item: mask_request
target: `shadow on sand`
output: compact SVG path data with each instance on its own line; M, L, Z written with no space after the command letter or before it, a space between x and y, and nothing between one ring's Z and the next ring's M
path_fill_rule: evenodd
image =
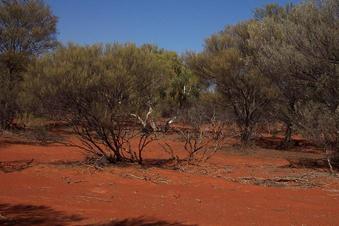
M33 166L32 164L34 160L33 159L31 160L23 160L13 161L1 162L0 160L0 171L6 173L18 172L24 170Z
M144 218L143 217L139 218L132 218L120 220L113 220L107 223L98 224L86 225L89 226L198 226L196 225L192 225L184 224L176 222L169 222L160 220L156 220L148 218Z
M2 203L0 205L0 225L9 226L23 226L34 225L32 226L41 225L60 226L81 221L83 218L77 215L69 215L63 212L57 211L51 208L46 206L24 205L23 204L17 205Z

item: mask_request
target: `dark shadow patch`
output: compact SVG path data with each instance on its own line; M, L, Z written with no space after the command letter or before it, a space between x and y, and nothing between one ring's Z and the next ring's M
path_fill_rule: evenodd
M39 144L35 141L31 141L23 140L15 139L17 140L11 139L13 140L4 140L1 142L1 146L19 145L37 145Z
M316 146L312 143L306 140L302 139L292 139L292 141L287 148L282 148L282 146L283 138L277 137L260 137L253 140L255 145L264 149L274 149L288 151L301 151L309 153L319 153L319 151Z
M65 140L66 138L64 134L54 132L49 130L45 127L34 127L30 128L26 128L25 130L21 131L8 131L0 137L0 147L4 146L4 147L12 145L23 145L36 146L34 145L45 146L58 145L66 143Z
M153 167L163 169L174 169L177 164L181 162L184 162L185 160L162 159L144 159L142 165L137 162L127 161L129 160L118 162L111 162L105 160L105 159L98 157L88 156L83 160L65 161L61 160L48 163L49 165L66 167L91 166L96 167L102 169L114 167L123 168L136 167L144 169L153 168Z
M54 166L71 167L69 168L75 167L82 166L85 162L86 161L74 160L56 160L58 161L53 161L46 164Z
M285 177L265 178L249 177L245 177L235 178L230 181L235 182L243 184L251 184L259 186L272 187L301 187L306 188L319 187L320 185L311 181L310 180L309 175L301 175L303 176L291 177L287 176Z
M299 159L287 159L288 162L289 160L289 164L286 166L282 166L285 168L300 168L319 169L329 169L329 166L326 158L317 159L305 158L301 158ZM331 163L334 169L339 170L339 159L335 159L331 161Z
M3 173L7 173L18 172L24 170L33 166L33 161L35 160L31 159L33 160L26 160L14 161L0 162L0 171L5 172Z
M63 212L57 211L49 207L43 206L28 205L24 205L0 204L0 225L9 226L16 226L41 225L60 226L76 222L83 220L83 218L77 215L68 215Z
M132 218L120 220L113 220L107 223L98 224L94 224L88 225L86 226L196 226L198 225L193 225L185 224L177 222L170 222L161 220L157 220L146 218L141 218L143 217L139 218Z
M40 141L32 138L28 138L28 139L24 137L25 138L12 138L5 140L1 141L0 146L1 148L5 148L10 146L13 145L18 145L37 146L52 146L64 144L59 141L60 140L55 139L53 140L51 139L47 141ZM60 139L61 141L61 138Z
M166 159L145 159L142 164L141 167L146 168L150 168L154 167L162 169L172 169L181 162L184 162L185 160Z

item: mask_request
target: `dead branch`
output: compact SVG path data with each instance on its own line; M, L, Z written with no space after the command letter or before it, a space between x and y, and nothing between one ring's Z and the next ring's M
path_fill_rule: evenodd
M224 131L223 133L224 127L224 123L220 122L216 122L216 121L212 119L210 124L204 125L199 122L195 123L192 127L184 130L179 128L176 130L183 139L184 141L184 148L188 154L186 160L189 162L204 162L208 160L218 151L222 148L223 143L225 136Z

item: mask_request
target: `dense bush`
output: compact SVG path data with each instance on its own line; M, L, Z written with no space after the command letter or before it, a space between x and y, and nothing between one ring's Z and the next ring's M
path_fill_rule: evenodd
M135 160L142 161L142 155L136 155L137 151L131 150L130 139L136 136L135 132L138 121L132 117L142 115L152 107L156 109L165 97L163 93L170 81L171 76L167 73L172 70L172 64L164 64L160 52L145 46L139 48L132 44L116 44L103 46L99 45L84 47L73 45L61 47L37 61L25 78L26 83L24 94L27 106L31 107L38 102L38 106L34 107L36 114L42 114L69 122L82 140L85 148L90 151L103 156L111 162L127 160ZM144 148L144 144L148 144L147 139L154 139L149 135L157 131L143 131L146 123L141 128L139 149ZM155 112L149 112L147 116Z
M280 8L279 13L261 18L251 32L252 36L251 44L258 50L258 65L264 73L278 89L280 100L276 104L279 119L286 123L287 128L293 127L310 139L326 148L330 158L338 153L339 145L339 125L338 121L339 103L339 32L339 4L337 0L328 0L324 1L307 1L298 5L284 9Z
M22 80L22 76L26 69L29 63L33 61L34 57L54 47L56 43L55 35L56 31L56 24L57 20L50 10L48 6L41 1L31 0L19 0L17 1L5 0L0 2L0 129L8 129L12 127L15 118L21 109L18 103L18 95L20 91L20 84Z
M299 5L294 6L282 7L272 5L257 11L261 13L261 17L257 17L258 21L251 31L251 44L258 51L257 64L262 72L277 88L279 92L279 100L275 105L278 120L280 120L286 124L286 142L290 141L292 127L297 127L303 131L304 126L299 126L303 124L298 113L300 106L307 106L299 103L304 102L320 103L324 112L329 110L333 113L332 117L327 114L330 120L336 117L335 112L338 106L339 83L338 82L338 13L338 1L332 0L319 2L307 1Z
M110 161L121 161L124 157L125 145L131 135L131 113L143 111L147 105L155 102L156 93L161 86L161 68L151 53L140 49L133 45L117 45L81 47L74 45L59 48L54 53L47 55L38 61L26 78L26 96L33 97L27 103L38 102L41 108L40 112L48 116L53 116L65 120L72 125L74 130L81 138L86 149L103 156Z
M226 27L224 31L217 33L206 40L204 52L197 54L192 54L188 57L188 61L193 71L209 84L215 85L215 89L220 95L220 102L224 107L224 112L231 112L233 116L232 119L239 127L241 136L241 140L245 145L250 142L253 131L258 123L264 119L270 111L272 102L276 95L275 91L269 82L257 69L254 59L255 55L254 50L248 44L249 37L248 29L252 26L252 22L247 22L234 26Z

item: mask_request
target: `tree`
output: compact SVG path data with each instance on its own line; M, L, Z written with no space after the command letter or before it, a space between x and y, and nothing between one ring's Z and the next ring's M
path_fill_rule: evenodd
M324 1L307 1L291 8L284 16L276 18L266 17L256 26L252 32L252 45L256 46L258 54L258 65L278 88L280 92L279 115L286 117L281 119L286 123L292 125L307 137L317 143L324 146L328 153L338 153L339 135L338 113L339 99L339 71L338 67L339 57L339 20L338 22L339 2L336 0L326 0Z
M16 115L20 109L17 102L17 98L20 84L22 80L22 75L25 71L28 65L35 57L48 50L53 48L56 43L56 37L55 39L57 18L52 13L48 6L41 1L37 0L0 0L0 77L1 81L0 86L1 93L0 102L0 127L6 129L10 127Z
M338 158L339 148L339 68L339 2L336 0L326 0L317 2L309 1L296 7L288 18L284 27L284 32L286 35L286 43L290 45L298 54L302 60L297 74L295 75L298 80L303 81L306 85L307 96L300 104L298 111L300 117L298 125L301 132L309 138L321 145L324 146L328 154L328 164L332 170L331 161L334 156Z
M160 61L166 71L166 80L162 90L160 94L159 103L158 103L162 116L167 117L171 117L174 115L178 115L183 108L187 108L199 97L200 89L197 76L194 75L190 69L185 63L184 58L179 56L176 52L168 51L161 49L151 45L143 45L142 48L146 48L157 55L158 60Z
M105 159L110 162L135 161L142 163L142 153L156 131L146 130L146 124L140 127L139 121L135 120L152 106L156 107L157 100L166 80L166 70L158 59L156 54L146 49L137 47L133 44L115 44L106 46L98 45L84 47L73 45L62 47L40 59L27 75L25 88L28 105L32 103L38 103L40 113L47 116L66 120L79 136L82 142L82 147L88 151ZM129 140L140 135L140 143L138 151L133 150Z
M270 111L270 105L275 96L274 88L272 89L268 80L262 76L254 64L255 53L248 44L249 36L249 27L253 26L254 22L250 22L243 23L233 26L226 27L223 31L211 36L206 42L204 51L199 54L193 55L188 59L188 63L194 72L204 79L209 81L208 84L215 84L217 92L221 94L222 98L220 102L224 107L227 112L232 112L234 119L240 130L242 144L248 144L251 138L253 131L258 123L263 120L266 113Z
M293 8L293 6L289 4L285 7L281 7L275 4L270 4L265 7L256 10L255 15L257 22L249 29L250 36L249 45L254 49L256 49L256 54L255 63L262 74L262 75L266 77L278 91L278 97L274 103L274 111L275 119L284 123L286 128L284 140L282 142L279 146L282 148L286 148L292 145L292 139L293 129L295 126L294 122L296 121L296 106L298 102L305 94L303 89L304 84L295 78L295 68L290 62L294 60L295 54L292 49L281 43L284 37L283 32L284 22Z
M287 15L291 10L294 6L292 3L288 3L285 7L283 7L275 3L270 3L272 4L268 4L265 6L264 7L255 9L254 14L254 19L258 21L260 21L264 20L268 18L271 18L275 20L278 20L282 18L287 16Z

